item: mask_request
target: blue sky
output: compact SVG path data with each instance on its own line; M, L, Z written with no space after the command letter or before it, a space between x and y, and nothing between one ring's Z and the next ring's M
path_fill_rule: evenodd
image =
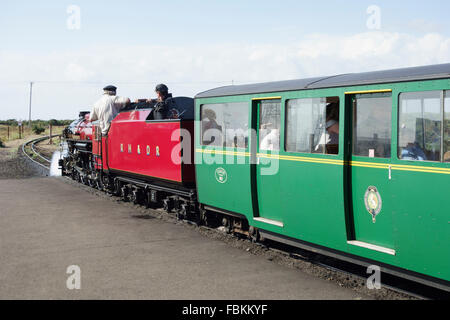
M450 4L444 1L364 1L358 0L336 1L295 1L289 0L279 1L255 0L201 1L197 0L145 1L134 0L124 1L19 1L3 2L0 14L0 36L2 40L1 49L49 51L60 48L75 48L118 41L122 44L174 44L197 43L204 44L230 42L261 43L269 42L280 43L299 40L303 35L311 33L346 34L366 31L367 7L373 4L378 5L382 11L382 28L386 31L422 33L428 31L436 31L448 35L450 28L450 21L448 15ZM71 4L80 6L82 26L80 31L75 32L65 29L67 16L66 9ZM411 24L415 21L422 21L429 24L429 30L412 29Z
M398 1L290 1L242 0L214 1L136 1L16 1L1 3L0 18L0 92L5 98L0 105L0 118L27 118L28 81L36 81L33 118L73 118L80 108L88 108L99 95L98 87L110 83L121 84L119 93L135 98L152 95L152 87L159 82L167 82L176 95L193 95L197 92L224 84L267 81L402 67L427 64L450 62L450 22L448 18L449 2L431 0L426 2ZM80 30L69 30L66 25L69 15L66 8L71 5L77 5L81 11ZM381 9L381 29L369 30L366 23L370 16L366 10L372 4Z

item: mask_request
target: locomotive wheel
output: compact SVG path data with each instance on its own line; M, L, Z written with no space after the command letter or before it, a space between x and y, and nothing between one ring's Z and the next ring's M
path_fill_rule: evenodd
M182 204L181 203L180 208L177 212L177 218L180 220L182 220L186 218L187 216L187 206L186 204Z
M166 212L170 213L173 209L173 206L170 199L164 199L163 202L163 208Z
M133 202L133 204L139 204L139 192L140 194L139 190L135 189L136 190L133 190L131 195L130 196L131 199L129 200Z
M125 186L121 188L121 196L125 202L128 202L129 198L128 200L128 191L126 186Z

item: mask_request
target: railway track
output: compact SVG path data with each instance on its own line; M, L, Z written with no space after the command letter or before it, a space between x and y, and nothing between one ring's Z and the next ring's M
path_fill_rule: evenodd
M47 170L50 170L51 161L52 160L44 156L39 152L36 149L36 145L41 142L49 139L52 138L58 137L60 135L54 135L52 136L47 136L36 139L31 140L22 145L22 152L28 160L29 160L35 164Z

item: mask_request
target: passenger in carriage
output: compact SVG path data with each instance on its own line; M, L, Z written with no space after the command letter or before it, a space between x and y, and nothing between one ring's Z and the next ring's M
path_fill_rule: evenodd
M202 145L222 146L222 126L219 125L216 120L216 114L212 109L203 110L202 119L203 119L202 124L202 133L203 139Z
M415 143L409 143L406 147L401 150L401 159L404 160L427 161L427 158L424 151L423 150L417 142L413 142Z
M331 103L327 105L326 110L326 128L330 135L330 138L332 142L331 144L337 144L339 140L338 136L339 134L339 105L336 103Z
M275 127L272 123L266 123L261 126L261 130L259 131L265 136L261 139L260 146L260 150L263 151L279 151L280 141L280 130Z
M104 92L102 97L95 103L89 117L89 121L95 121L99 120L99 124L103 135L107 135L112 121L123 108L130 104L130 98L120 97L116 96L117 88L111 85L104 88L103 89Z
M449 151L445 153L444 156L444 162L450 162L450 151Z
M338 154L339 136L339 103L329 103L326 108L326 121L325 126L326 132L323 133L320 139L318 144L316 146L315 151L319 151L322 146L326 146L326 154Z

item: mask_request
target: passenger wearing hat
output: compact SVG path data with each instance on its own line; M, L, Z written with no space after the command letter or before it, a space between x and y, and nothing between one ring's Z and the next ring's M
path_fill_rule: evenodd
M334 102L330 103L326 106L326 115L325 130L322 134L318 144L316 145L315 150L316 152L320 150L321 147L325 146L326 154L338 154L339 144L339 103Z
M170 109L174 107L174 102L172 96L169 92L169 90L167 86L163 84L156 85L155 91L158 98L155 100L151 100L151 102L156 102L153 111L153 120L160 120L167 119L169 114Z
M104 93L102 97L94 104L89 120L94 121L99 120L99 124L103 135L107 135L111 122L115 118L122 108L126 107L130 102L130 98L120 97L116 96L117 88L114 86L108 86L103 89Z

